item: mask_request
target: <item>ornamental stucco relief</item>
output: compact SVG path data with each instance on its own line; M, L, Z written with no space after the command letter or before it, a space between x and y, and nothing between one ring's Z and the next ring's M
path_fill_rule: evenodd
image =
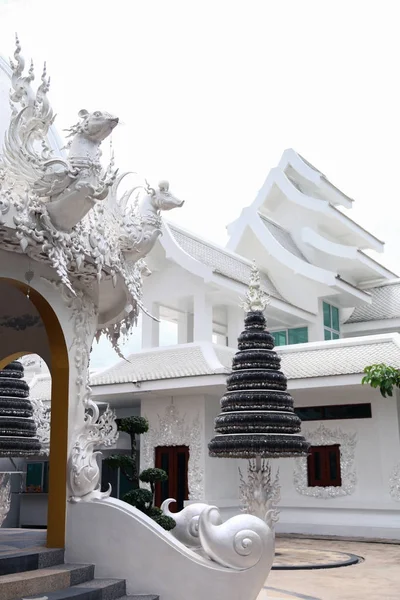
M164 416L157 415L158 419L158 427L149 420L150 426L149 431L143 435L142 458L142 469L146 469L154 466L155 450L156 446L172 446L185 445L189 447L188 481L189 495L190 500L204 500L204 470L202 464L202 428L198 414L191 422L186 420L185 416L181 417L177 408L173 403L165 408Z
M389 483L389 492L391 497L396 501L400 502L400 462L394 468L391 475Z
M340 428L330 429L326 427L321 423L316 430L303 432L306 438L312 446L320 446L340 444L340 459L342 486L314 487L308 487L308 481L307 458L296 458L293 478L296 491L302 495L325 499L350 495L354 493L356 487L357 479L355 469L355 452L357 441L357 433L345 433Z

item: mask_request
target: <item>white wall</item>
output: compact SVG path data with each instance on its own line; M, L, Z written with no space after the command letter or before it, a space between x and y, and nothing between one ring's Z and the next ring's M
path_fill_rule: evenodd
M152 447L167 445L189 445L189 471L193 466L194 456L197 456L197 473L200 477L204 486L205 452L204 434L205 428L205 397L200 395L186 396L153 398L142 398L141 405L141 415L146 417L149 422L149 433L140 436L140 469L146 468L145 459L146 436L152 436ZM168 438L162 434L162 425L160 419L165 420L166 416L166 411L172 402L177 411L176 416L178 420L184 419L185 438L181 438L182 428L178 422L171 422L168 428ZM198 439L194 438L194 424L198 418L200 428ZM198 456L190 445L191 440L199 450ZM192 497L193 500L202 500L205 498ZM189 475L189 494L191 493Z

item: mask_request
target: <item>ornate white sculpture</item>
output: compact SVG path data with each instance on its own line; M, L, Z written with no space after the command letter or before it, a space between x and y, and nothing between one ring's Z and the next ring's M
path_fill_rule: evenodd
M36 434L41 445L41 452L46 455L48 455L50 451L50 437L51 415L50 407L45 405L41 399L30 399L33 407L33 417L36 427Z
M176 525L170 532L174 537L188 547L196 548L200 548L201 546L199 535L199 519L201 512L209 506L203 503L196 503L190 504L177 513L171 513L168 506L176 500L171 498L164 501L161 506L161 509L165 515L172 517L175 521ZM216 525L219 521L218 518L215 523Z
M246 294L246 298L241 301L241 306L245 312L264 311L271 301L269 295L264 292L261 287L260 273L254 260L252 266L249 284Z
M189 500L202 500L204 497L204 470L202 460L201 461L203 448L202 439L202 430L199 415L194 418L192 422L188 422L185 416L180 417L179 412L175 404L167 406L163 417L158 416L158 428L149 420L150 427L148 432L142 436L143 444L142 448L141 469L143 470L154 466L154 458L155 447L160 446L170 446L185 445L189 446L188 482L189 494Z
M118 199L118 186L128 173L117 179L112 191L112 203L114 216L123 226L125 232L121 236L121 249L136 261L148 254L161 234L161 211L168 211L183 206L184 201L180 200L169 192L169 181L161 181L156 189L150 187L148 183L131 188ZM133 211L129 203L130 198L136 191L136 200ZM138 192L144 192L143 197L138 196Z
M106 492L100 492L100 470L97 457L101 452L95 448L111 446L116 442L118 435L115 414L108 406L101 416L97 404L92 401L90 397L91 390L87 385L87 397L85 403L85 423L73 447L70 459L69 472L69 481L72 494L70 502L86 502L105 498L111 495L111 484Z
M246 570L256 565L267 548L273 549L273 533L269 525L259 518L252 515L238 515L223 523L220 513L217 507L201 503L190 504L178 513L171 513L168 506L176 500L167 498L161 506L163 513L175 519L176 527L169 533L185 545L193 549L200 550L209 558L222 566L236 570Z
M357 441L357 433L345 433L340 428L332 429L328 429L322 422L317 429L313 431L307 431L303 434L312 446L323 446L336 444L340 444L340 461L342 485L323 487L318 486L308 487L307 458L296 458L294 470L294 484L298 493L307 496L311 496L319 498L330 498L351 495L355 491L357 480L355 469L355 452Z
M389 483L389 488L390 496L396 501L400 502L400 463L398 463L394 468L391 475Z
M266 520L267 524L272 528L279 518L279 510L276 508L280 501L280 493L279 468L277 471L273 480L270 461L262 459L260 465L257 465L255 460L249 460L248 466L247 481L244 478L240 468L239 467L240 481L240 485L239 489L242 507L243 512L254 515L261 519Z
M199 519L199 536L202 548L208 557L222 566L236 570L245 570L255 566L265 553L267 548L274 548L273 532L264 521L252 515L238 515L223 523L217 507L209 506L201 512Z
M11 479L9 473L0 473L0 527L1 527L9 511L11 504Z
M103 200L107 197L108 189L116 179L111 167L105 172L100 163L100 144L112 131L118 122L118 118L100 111L90 113L84 109L79 112L80 122L69 130L73 138L71 143L69 156L67 161L60 157L54 158L51 150L46 141L46 136L55 119L47 97L50 81L44 68L40 85L35 94L30 85L34 78L32 63L27 78L23 76L25 64L21 52L21 48L18 38L16 40L15 63L11 62L13 94L11 96L13 114L4 144L4 160L11 173L21 180L40 198L47 199L47 211L53 225L60 230L68 231L80 221L98 200Z
M102 330L120 355L118 344L121 334L128 334L137 321L139 309L145 310L142 304L142 276L146 269L142 261L160 234L160 212L182 206L183 202L171 195L167 182L161 182L156 190L143 181L138 183L119 198L118 187L124 174L117 179L113 158L105 170L100 163L100 145L117 124L118 118L104 112L79 111L80 121L69 130L71 138L68 158L60 154L54 157L47 138L55 117L48 100L49 81L45 68L36 93L31 86L34 78L33 65L26 75L18 39L12 66L12 89L10 97L12 110L12 117L3 148L4 157L0 161L0 237L2 249L26 253L34 260L47 262L53 267L62 283L75 295L77 289L110 280L115 287L121 279L127 291L126 313L111 324L105 324ZM136 205L129 202L133 192L138 196Z

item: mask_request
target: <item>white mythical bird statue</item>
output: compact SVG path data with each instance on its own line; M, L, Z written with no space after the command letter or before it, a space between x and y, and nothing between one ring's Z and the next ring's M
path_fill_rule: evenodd
M14 57L16 62L11 62L13 95L11 95L12 119L4 141L4 164L41 199L47 202L47 211L52 223L58 230L69 231L78 223L99 200L103 200L107 197L109 188L115 181L116 174L111 165L105 171L100 162L101 153L100 144L107 138L118 123L118 118L105 112L99 111L91 113L84 109L79 112L80 121L68 130L71 139L68 158L54 157L46 141L46 136L54 120L54 116L47 97L50 81L44 68L40 85L35 94L30 85L34 78L32 63L27 76L23 76L25 63L21 53L21 47L17 37Z

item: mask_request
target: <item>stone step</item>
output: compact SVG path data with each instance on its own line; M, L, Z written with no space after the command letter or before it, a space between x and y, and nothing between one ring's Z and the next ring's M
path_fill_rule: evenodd
M17 600L37 600L46 598L46 600L118 600L126 595L126 584L124 580L110 579L93 579L93 580L70 587L45 593L40 595L24 595Z
M32 553L32 549L9 553L4 556L0 556L0 576L5 575L46 568L64 563L64 549L55 549L39 548Z
M158 595L146 594L136 594L132 595L123 596L118 600L159 600L159 596Z
M36 596L49 596L49 592L56 592L63 589L89 582L94 578L94 565L69 565L61 564L31 571L17 572L0 576L0 600L12 600Z

